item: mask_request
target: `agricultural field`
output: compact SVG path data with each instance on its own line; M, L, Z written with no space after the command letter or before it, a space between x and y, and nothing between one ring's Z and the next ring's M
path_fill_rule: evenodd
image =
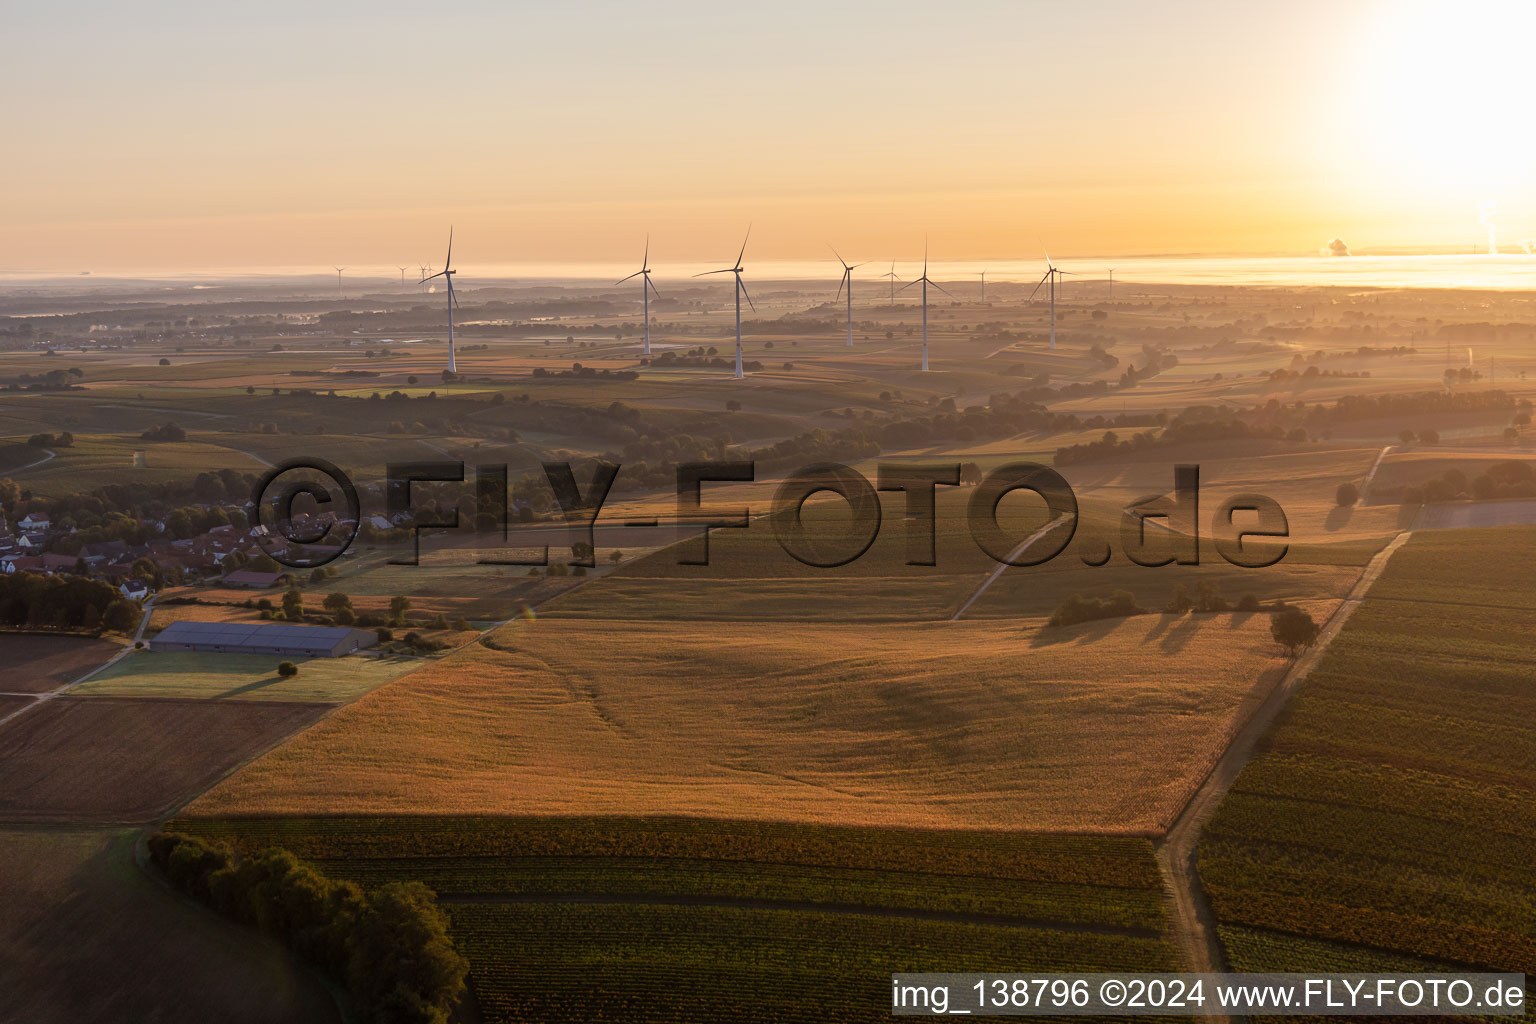
M423 878L436 889L470 962L476 1004L486 1021L606 1019L669 1021L707 1017L722 999L740 1000L746 1021L861 1020L884 1016L883 979L893 970L989 969L1115 969L1172 967L1172 952L1161 937L1164 923L1160 883L1146 840L897 829L873 829L670 818L392 818L176 819L168 827L254 850L276 843L310 860L330 875L373 885L395 878Z
M423 666L421 658L398 656L352 656L341 658L314 658L297 661L298 674L284 679L275 670L281 658L275 656L142 650L133 652L70 692L72 696L87 697L105 696L129 698L195 698L215 700L346 703Z
M314 721L329 707L323 704L262 701L149 700L63 697L48 700L0 725L0 776L8 781L0 796L0 821L139 822L150 820L212 784L234 767Z
M7 994L0 1018L31 1024L70 1024L90 1020L216 1020L233 1024L339 1024L340 1018L332 998L317 978L296 969L285 952L259 935L206 912L141 871L134 862L135 830L0 825L0 871L6 879L6 911L0 915L0 988Z
M672 813L869 824L1153 834L1165 827L1230 734L1285 669L1264 615L1222 614L1181 616L1147 615L1042 634L1041 623L997 619L903 624L710 622L701 624L555 617L510 623L487 638L356 702L222 784L194 806L197 814L380 813ZM1096 669L1113 662L1140 665L1133 673L1107 677ZM454 764L451 785L438 781L444 763Z
M81 637L16 634L0 634L0 651L4 655L6 667L0 686L0 691L11 693L41 693L51 691L70 683L100 666L123 650L123 645L112 640Z
M1416 534L1392 561L1269 736L1263 753L1244 770L1204 833L1200 848L1200 876L1222 926L1229 958L1237 969L1279 969L1314 957L1314 942L1341 964L1411 961L1536 974L1536 881L1530 854L1536 839L1536 730L1530 640L1536 621L1528 600L1536 581L1536 533L1529 527Z

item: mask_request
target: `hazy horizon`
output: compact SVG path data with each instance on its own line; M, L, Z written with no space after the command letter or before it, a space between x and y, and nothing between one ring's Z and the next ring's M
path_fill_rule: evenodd
M7 264L19 272L120 268L384 265L440 259L449 223L484 264L626 259L649 232L665 249L701 260L733 253L748 221L757 223L751 258L803 259L831 242L846 252L919 255L925 232L936 254L1021 253L1307 253L1339 236L1356 248L1388 248L1442 238L1466 245L1536 238L1536 148L1523 124L1525 44L1536 24L1536 9L1504 0L1327 5L1317 0L1266 10L1192 0L1152 8L1121 1L1051 8L973 0L936 11L909 4L779 5L771 13L692 2L633 8L609 3L511 10L488 4L275 6L258 18L181 2L128 10L91 2L84 13L33 6L11 13L15 51L0 81L30 99L6 115L15 160L0 205Z

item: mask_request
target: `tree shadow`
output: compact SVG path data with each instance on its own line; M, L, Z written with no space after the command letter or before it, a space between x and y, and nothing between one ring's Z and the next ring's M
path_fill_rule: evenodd
M1200 624L1196 615L1192 613L1185 617L1183 621L1166 633L1160 642L1160 646L1163 651L1170 654L1177 653L1183 649L1198 630Z
M1324 524L1325 530L1331 532L1338 531L1347 525L1353 516L1354 506L1336 506L1326 516Z
M1030 646L1036 648L1048 647L1069 643L1089 644L1100 640L1118 626L1124 620L1121 618L1108 618L1070 626L1042 628L1032 640Z

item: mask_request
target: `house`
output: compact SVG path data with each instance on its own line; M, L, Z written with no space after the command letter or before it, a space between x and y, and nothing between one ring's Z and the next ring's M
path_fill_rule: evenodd
M129 579L118 588L124 597L130 600L141 601L148 597L150 589L144 581L137 579Z
M36 513L31 513L18 522L19 528L25 532L48 530L50 524L47 516Z
M50 574L59 573L74 573L79 560L77 556L51 553L39 556L40 563L43 571Z
M8 555L0 558L0 570L6 573L23 572L42 572L42 560L40 556Z
M239 623L178 621L170 624L148 643L152 651L189 651L258 654L299 658L340 657L377 644L379 639L374 631L342 627L323 627L274 623Z
M46 536L40 532L32 533L23 533L17 542L17 547L21 550L28 552L40 552L46 544Z
M256 589L269 589L291 581L290 574L283 572L261 572L253 570L243 569L225 574L220 581L226 585Z

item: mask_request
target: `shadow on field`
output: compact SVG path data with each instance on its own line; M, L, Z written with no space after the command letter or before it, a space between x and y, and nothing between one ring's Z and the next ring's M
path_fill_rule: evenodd
M1062 627L1045 627L1038 632L1031 642L1031 646L1037 648L1053 646L1065 643L1092 643L1101 639L1116 628L1124 620L1118 618L1097 620L1089 623Z
M1336 531L1341 529L1349 523L1353 515L1354 505L1348 506L1335 506L1326 516L1324 526L1327 531Z

